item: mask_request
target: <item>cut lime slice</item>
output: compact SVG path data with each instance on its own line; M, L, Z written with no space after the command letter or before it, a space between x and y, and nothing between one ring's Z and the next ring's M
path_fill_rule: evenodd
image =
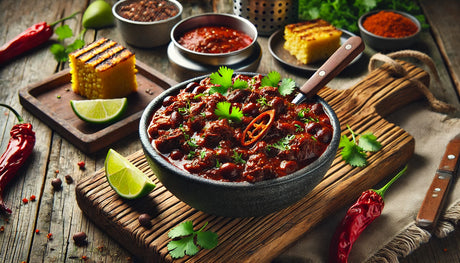
M128 160L111 148L108 152L105 162L105 170L107 179L111 187L122 197L128 199L133 199L141 197L152 191L156 187L152 180L148 177Z
M105 99L83 100L71 100L70 103L73 110L78 117L83 120L92 123L107 123L115 120L123 114L127 107L127 98L119 98L115 99Z

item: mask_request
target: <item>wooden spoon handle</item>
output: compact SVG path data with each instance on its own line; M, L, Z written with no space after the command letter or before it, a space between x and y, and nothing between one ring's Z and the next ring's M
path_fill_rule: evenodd
M334 52L331 56L312 76L300 89L300 90L307 98L311 98L313 96L323 87L331 80L335 77L357 56L364 50L365 46L361 38L356 36L350 38L338 49Z

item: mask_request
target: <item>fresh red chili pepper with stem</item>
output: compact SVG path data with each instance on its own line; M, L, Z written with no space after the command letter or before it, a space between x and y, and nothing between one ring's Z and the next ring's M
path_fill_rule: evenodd
M334 235L330 246L329 263L347 262L352 246L364 229L378 217L379 217L384 207L384 194L391 184L399 178L407 170L407 166L402 170L383 187L377 190L368 190L363 192L356 202L356 203L351 206L338 226Z
M10 139L5 152L0 156L0 213L12 213L11 209L6 206L3 201L3 194L7 185L17 174L17 172L32 152L35 142L35 133L32 129L32 125L29 123L25 123L21 116L10 106L0 103L0 106L6 107L15 114L19 122L13 126L10 132Z
M30 27L10 41L3 45L0 49L0 65L23 53L32 49L46 42L54 34L53 28L55 25L63 21L71 18L80 12L76 12L71 15L67 17L61 19L51 24L47 24L46 22L41 22L34 25Z

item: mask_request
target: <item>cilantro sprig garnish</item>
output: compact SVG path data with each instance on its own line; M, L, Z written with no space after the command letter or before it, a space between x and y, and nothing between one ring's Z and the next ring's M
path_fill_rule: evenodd
M232 107L230 102L224 101L222 102L218 102L216 106L215 113L219 118L225 118L229 120L239 122L243 116L243 114L240 108L234 106Z
M73 32L71 28L67 25L63 25L56 28L53 32L59 37L56 39L60 42L54 44L50 47L50 51L58 62L66 62L68 59L68 55L72 52L83 47L85 43L81 35L77 38L70 44L66 45L65 42L66 39L73 37Z
M359 141L355 138L360 134L357 134L347 125L348 130L352 133L352 138L351 142L345 135L342 135L339 145L339 148L343 148L341 152L342 158L347 163L353 166L358 167L362 167L367 165L367 152L374 152L380 150L382 146L377 140L376 136L370 133L363 134L359 136Z
M274 143L267 146L268 149L273 148L275 148L281 151L289 150L290 149L290 145L289 145L291 141L295 138L295 135L288 135L282 138L278 141Z
M206 249L212 249L217 246L218 242L218 236L216 233L209 231L203 231L207 225L207 221L197 232L193 228L193 221L186 221L170 230L167 236L174 240L168 243L167 247L170 254L172 258L181 258L187 255L192 256L196 254L200 249L199 247Z
M273 71L272 71L262 78L261 83L261 87L269 86L272 87L278 87L278 92L279 90L280 95L284 96L289 95L295 90L295 85L296 87L295 81L289 78L287 78L281 79L281 76L279 72Z

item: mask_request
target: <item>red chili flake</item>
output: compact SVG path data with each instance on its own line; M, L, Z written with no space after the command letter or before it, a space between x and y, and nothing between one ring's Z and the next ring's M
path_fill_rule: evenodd
M85 261L88 259L87 256L84 255L80 258Z
M443 250L444 252L448 252L446 251L449 249L445 248Z
M31 195L30 197L30 201L35 201L36 200L36 196L35 195Z
M77 164L81 170L82 169L85 168L85 162L83 161L78 162Z
M38 230L37 228L35 231L36 234L39 234L40 232L39 228Z
M60 172L57 168L57 170L55 170L55 173L58 174Z
M26 204L28 203L28 199L27 198L23 198L22 201L25 205Z
M102 245L100 246L98 246L97 249L99 252L102 252L104 248L104 246Z
M50 239L48 240L52 239L52 233L48 233L47 235L47 239Z
M1 226L0 227L0 232L4 232L4 228L5 229L3 225Z

